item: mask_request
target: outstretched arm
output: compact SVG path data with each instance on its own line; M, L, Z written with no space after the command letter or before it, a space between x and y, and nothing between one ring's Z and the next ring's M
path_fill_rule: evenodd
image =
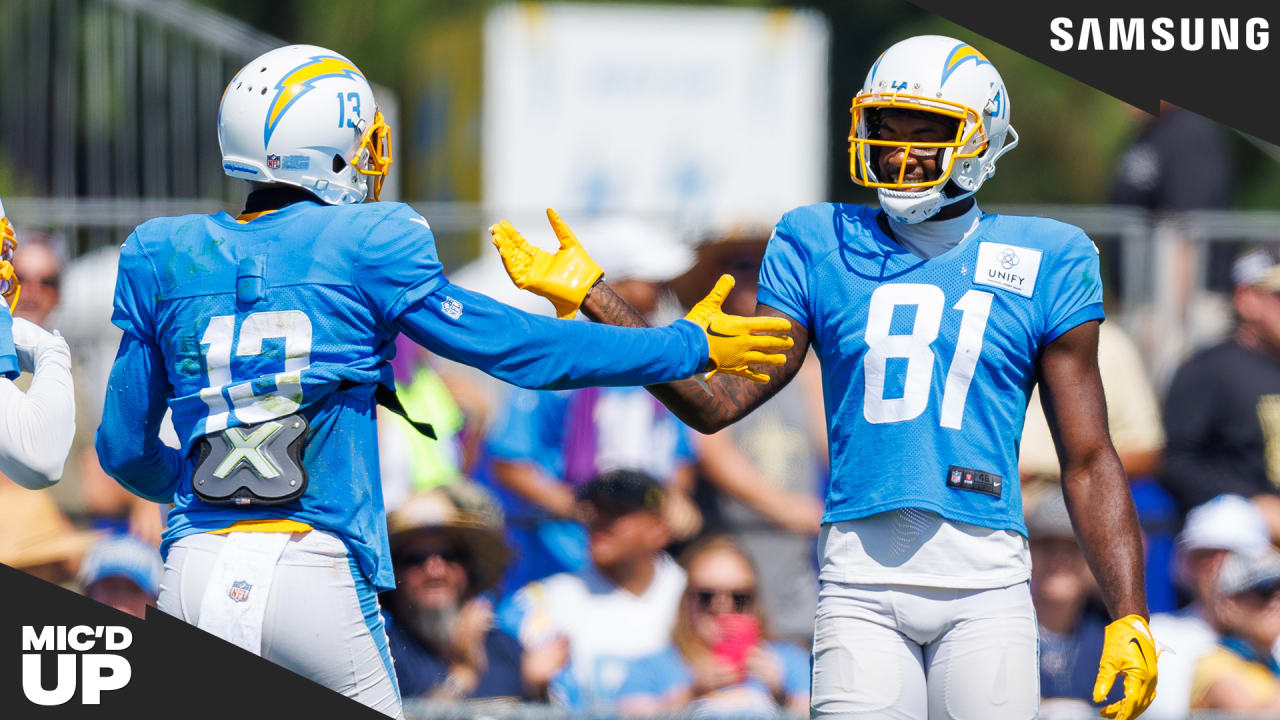
M605 283L601 281L602 271L590 257L567 225L552 209L547 210L548 219L560 243L559 251L551 254L529 243L507 221L490 228L494 243L513 282L519 287L549 299L561 317L569 317L579 308L591 319L609 325L634 328L648 327L646 321ZM699 379L682 380L649 387L650 391L684 422L702 433L712 433L741 418L781 389L798 371L808 349L808 333L801 322L774 308L758 303L755 317L789 321L788 329L762 327L746 330L750 332L786 332L790 346L773 345L769 349L783 352L781 367L766 375L742 365L715 374L705 382ZM715 308L733 286L732 277L723 276L707 299L718 298ZM717 332L707 333L710 344L719 342ZM699 312L696 307L689 318Z
M1104 717L1134 718L1143 711L1154 696L1156 675L1155 648L1146 620L1148 614L1144 584L1143 546L1137 515L1125 474L1109 436L1104 396L1097 364L1098 322L1088 321L1062 334L1045 347L1039 359L1039 379L1043 384L1042 403L1058 451L1064 497L1081 547L1102 591L1104 602L1115 621L1107 626L1099 674L1093 697L1099 703L1109 692L1117 673L1124 673L1125 698L1103 709Z
M808 332L802 323L775 308L758 303L755 312L756 317L775 317L789 320L792 346L784 351L785 365L771 371L768 382L760 383L741 377L716 373L704 384L691 379L648 386L648 390L685 423L702 433L713 433L742 418L779 391L796 375L802 365L808 349ZM647 327L643 317L602 281L591 289L581 307L584 315L597 322L626 327Z
M644 329L610 327L554 319L526 313L455 285L447 284L411 306L395 320L398 328L420 345L444 357L478 368L502 380L527 388L554 389L604 385L642 385L686 377L719 366L742 364L741 358L781 365L782 357L761 353L790 343L773 335L752 335L751 330L780 331L785 323L770 323L720 314L715 301L716 319L722 321L729 336L714 341L732 344L740 356L719 357L715 348L710 346L708 329L721 326L682 319L664 328Z

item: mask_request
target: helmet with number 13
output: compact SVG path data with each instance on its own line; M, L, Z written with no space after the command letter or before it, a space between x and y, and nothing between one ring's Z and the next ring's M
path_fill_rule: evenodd
M348 204L377 199L391 163L390 132L377 105L369 81L351 61L338 53L316 46L294 45L275 49L256 58L239 71L224 91L218 115L218 137L223 156L223 170L230 176L254 182L288 184L309 190L326 204Z

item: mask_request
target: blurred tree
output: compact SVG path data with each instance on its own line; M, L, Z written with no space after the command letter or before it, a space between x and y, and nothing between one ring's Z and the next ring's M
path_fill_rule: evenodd
M984 202L1096 203L1105 201L1119 155L1137 134L1139 125L1124 104L1069 77L900 0L743 0L700 3L704 5L815 7L824 13L831 23L829 196L833 199L874 203L874 195L848 180L849 105L871 63L887 45L914 34L933 33L956 36L979 47L1000 70L1011 90L1014 124L1023 138L1021 147L1001 161L1001 171L983 191ZM305 0L199 0L290 42L308 42L327 46L353 57L377 83L393 89L401 99L401 124L406 128L438 127L442 119L432 78L457 77L456 73L433 73L428 63L480 63L478 34L485 13L496 1L454 2L447 0L333 0L321 4ZM1233 132L1229 133L1240 171L1236 207L1274 207L1280 196L1280 165ZM453 199L442 193L443 179L464 171L456 152L438 149L401 147L413 161L403 165L405 197ZM441 37L469 27L474 40L452 39L454 52L438 52L423 45L451 42Z

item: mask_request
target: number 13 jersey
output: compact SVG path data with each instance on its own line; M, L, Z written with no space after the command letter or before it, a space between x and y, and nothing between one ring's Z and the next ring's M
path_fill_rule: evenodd
M792 210L782 218L770 240L760 273L758 301L788 314L805 325L822 366L825 408L830 435L831 482L823 523L836 523L902 508L924 508L952 521L1025 534L1017 469L1018 448L1027 402L1035 381L1036 361L1044 346L1075 326L1104 318L1097 249L1080 229L1046 218L982 215L977 228L956 246L930 260L917 257L884 233L877 221L878 210L858 205L824 203Z

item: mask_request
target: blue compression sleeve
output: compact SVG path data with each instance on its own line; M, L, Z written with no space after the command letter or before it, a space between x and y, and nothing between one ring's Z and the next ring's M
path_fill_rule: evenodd
M20 375L19 366L12 334L13 317L6 308L0 308L0 375L11 380L16 378Z
M184 470L184 461L181 452L160 443L158 433L171 389L164 373L160 352L130 332L125 332L110 375L102 422L96 433L95 444L102 468L132 493L156 502L170 502Z
M396 326L418 344L446 358L472 366L518 386L539 389L553 389L598 386L643 385L688 378L706 367L709 351L703 330L688 321L678 321L664 328L640 329L561 320L530 314L449 283L420 300L397 318Z

